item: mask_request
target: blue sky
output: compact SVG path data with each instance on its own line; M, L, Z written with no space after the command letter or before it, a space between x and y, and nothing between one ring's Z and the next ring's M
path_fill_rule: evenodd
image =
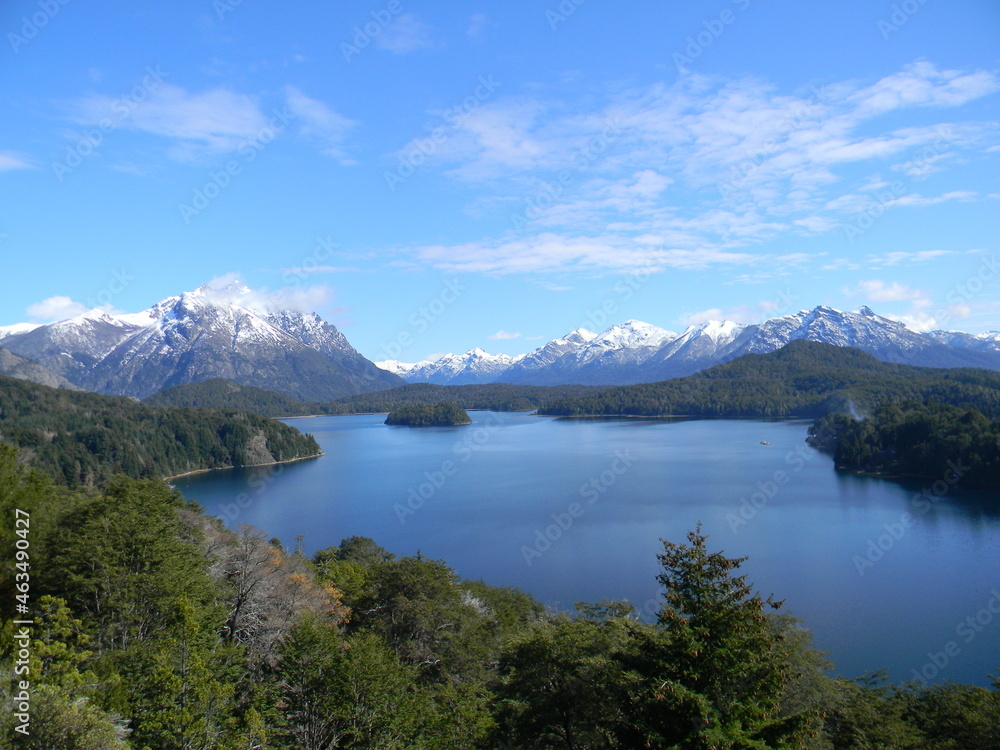
M57 319L93 305L131 313L206 282L238 277L272 301L316 310L332 320L368 358L414 361L435 353L479 347L517 354L582 325L596 330L634 317L675 331L710 317L752 322L823 304L852 310L863 304L922 329L1000 330L1000 269L996 269L1000 197L1000 5L990 0L787 2L740 0L694 3L576 1L481 3L238 1L7 0L0 8L0 80L4 92L0 122L0 255L3 271L0 324Z

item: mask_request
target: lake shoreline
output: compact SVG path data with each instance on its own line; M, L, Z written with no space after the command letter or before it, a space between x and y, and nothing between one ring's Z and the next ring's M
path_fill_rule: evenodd
M224 470L255 468L287 464L309 459L316 458L326 455L324 451L316 454L308 456L303 456L285 460L259 464L236 466L213 467L200 469L169 476L163 478L163 482L168 482L185 477L217 471Z

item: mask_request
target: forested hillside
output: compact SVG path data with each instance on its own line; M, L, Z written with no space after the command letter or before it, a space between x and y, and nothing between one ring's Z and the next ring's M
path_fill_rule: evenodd
M933 400L946 404L977 409L990 416L1000 416L1000 373L973 369L944 370L883 363L859 350L806 341L794 341L775 353L747 355L692 376L650 384L610 388L582 396L562 400L540 407L540 414L568 416L582 415L760 417L792 416L819 417L832 412L853 412L872 409L881 404L909 400Z
M838 468L869 474L946 480L967 487L1000 487L1000 421L988 418L977 410L934 403L903 402L883 405L861 420L844 414L826 415L810 428L811 442L832 454Z
M100 485L117 472L135 478L157 478L199 469L263 464L320 454L316 440L286 425L251 413L233 411L153 408L124 397L112 397L53 388L0 376L0 440L18 447L25 458L64 485Z
M594 388L583 386L557 386L551 387L502 384L447 386L428 384L412 384L376 392L347 397L328 403L304 403L275 392L216 379L200 383L174 386L149 397L143 402L151 406L214 408L235 408L247 410L266 416L277 417L320 414L387 413L400 405L451 402L464 409L502 411L531 410L554 401L593 392Z
M150 396L143 400L144 404L155 407L188 408L237 409L269 417L300 416L306 414L331 413L322 410L319 404L307 404L289 396L267 389L238 384L224 379L212 379L197 383L172 386Z

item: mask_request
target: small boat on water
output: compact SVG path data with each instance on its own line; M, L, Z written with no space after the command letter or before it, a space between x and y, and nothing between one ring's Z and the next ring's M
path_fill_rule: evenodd
M767 441L760 441L760 444L763 445L772 445L772 443Z

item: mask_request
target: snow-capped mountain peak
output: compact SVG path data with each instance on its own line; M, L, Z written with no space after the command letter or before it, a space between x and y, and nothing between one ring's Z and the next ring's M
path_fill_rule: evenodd
M406 363L396 360L381 360L373 363L379 368L391 373L401 376L405 376L415 369L427 366L434 363L430 360L422 360L416 363Z
M718 345L727 344L734 340L747 326L733 321L725 320L708 320L688 328L682 335L689 339L695 336L706 336Z
M599 334L582 327L581 327L553 341L561 342L565 342L573 344L581 344L588 343L597 338Z
M42 326L44 324L28 323L19 323L6 326L0 326L0 339L13 335L30 332L31 331Z
M263 297L238 282L219 288L208 286L167 298L140 313L114 315L98 308L57 323L22 329L3 337L4 346L20 356L38 361L76 385L103 393L144 397L169 385L196 382L218 377L249 385L262 386L308 401L323 401L401 384L399 378L376 367L353 348L336 328L315 314L251 304Z
M654 346L677 337L677 333L636 320L628 320L623 323L612 326L607 329L597 336L589 343L593 345L599 343L603 346L617 348L648 346Z

